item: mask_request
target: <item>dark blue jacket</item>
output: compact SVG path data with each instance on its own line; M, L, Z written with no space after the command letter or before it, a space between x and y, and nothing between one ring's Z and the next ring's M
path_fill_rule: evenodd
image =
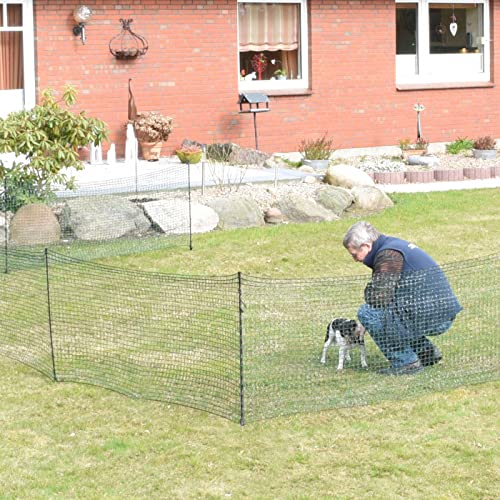
M398 238L382 235L372 244L372 249L362 263L373 269L376 256L382 251L389 249L399 251L403 256L404 262L403 271L398 280L392 302L387 306L388 312L388 321L397 323L395 328L401 330L403 324L411 335L419 334L423 335L430 334L445 321L453 320L462 309L443 271L433 259L425 252L413 244Z

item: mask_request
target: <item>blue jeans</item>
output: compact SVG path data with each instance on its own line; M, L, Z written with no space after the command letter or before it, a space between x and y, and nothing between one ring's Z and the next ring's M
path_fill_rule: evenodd
M375 343L394 368L398 368L417 361L419 353L423 353L433 349L433 345L426 336L439 335L445 332L451 327L453 320L447 320L423 335L420 333L409 330L403 320L390 308L374 308L365 303L358 309L358 317L363 326L367 329Z

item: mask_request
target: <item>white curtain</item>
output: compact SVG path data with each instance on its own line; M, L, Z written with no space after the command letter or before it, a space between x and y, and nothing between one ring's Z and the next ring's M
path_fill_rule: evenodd
M297 49L299 45L299 4L269 4L241 3L239 6L240 52L271 50L270 51L284 50L288 51Z

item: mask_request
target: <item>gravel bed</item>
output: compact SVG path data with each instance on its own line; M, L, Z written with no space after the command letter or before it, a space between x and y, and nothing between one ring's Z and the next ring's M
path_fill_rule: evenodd
M361 157L359 158L352 158L339 160L338 163L346 163L357 167L366 172L394 172L412 170L430 170L425 166L409 165L403 160L398 158L376 157ZM492 160L475 159L470 152L455 155L445 154L431 155L439 159L439 165L433 169L458 169L466 167L472 167L474 168L481 167L500 166L500 158Z

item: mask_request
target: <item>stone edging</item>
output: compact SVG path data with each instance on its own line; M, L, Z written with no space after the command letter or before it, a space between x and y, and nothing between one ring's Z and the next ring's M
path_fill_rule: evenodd
M393 172L373 172L369 173L376 183L381 184L423 183L446 181L459 181L464 180L487 179L500 177L500 166L493 166L491 167L467 167L455 169L446 169L405 171Z

